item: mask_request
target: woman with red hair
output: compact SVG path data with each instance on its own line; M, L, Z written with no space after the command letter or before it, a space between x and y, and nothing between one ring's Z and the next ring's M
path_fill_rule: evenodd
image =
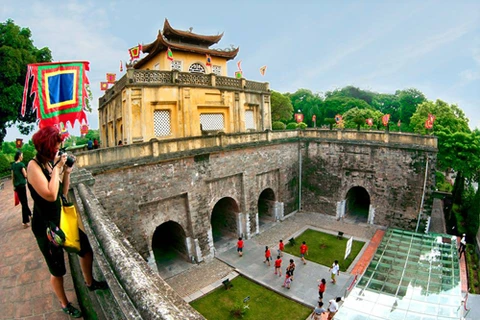
M63 248L53 245L48 239L46 230L50 222L60 226L61 202L61 195L67 196L72 168L66 165L67 155L58 153L63 139L58 128L54 127L44 127L32 136L32 141L37 152L36 156L28 165L28 185L34 204L32 223L32 230L51 274L50 282L57 297L60 301L63 311L74 318L82 317L81 312L70 303L65 293L63 277L66 271ZM93 252L87 237L83 231L79 229L81 249L79 253L82 272L87 286L90 291L108 288L106 282L94 280L92 272L93 260Z

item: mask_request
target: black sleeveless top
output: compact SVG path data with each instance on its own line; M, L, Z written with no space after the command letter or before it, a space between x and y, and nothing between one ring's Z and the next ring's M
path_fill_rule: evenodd
M60 195L62 187L60 183L57 197L55 201L51 202L46 200L39 195L30 183L28 183L28 187L30 191L32 199L34 200L33 216L32 221L32 230L36 238L37 237L46 237L46 229L48 225L48 221L51 221L57 225L61 224L60 223L61 205L61 200ZM35 159L31 159L39 165L48 181L50 181L51 178L48 170Z

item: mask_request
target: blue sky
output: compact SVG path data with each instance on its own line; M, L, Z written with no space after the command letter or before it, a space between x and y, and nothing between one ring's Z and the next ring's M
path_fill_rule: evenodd
M98 130L98 98L103 94L99 89L99 81L104 81L106 72L115 72L120 79L119 60L129 60L127 49L139 43L147 44L154 41L166 17L175 29L187 30L192 26L195 33L210 35L224 32L224 37L215 47L226 48L232 45L241 47L237 58L228 64L228 74L233 77L238 59L242 61L242 68L246 79L269 82L271 89L281 92L293 92L300 88L306 88L321 94L334 89L350 85L381 93L394 93L396 89L416 88L423 92L429 100L441 99L459 106L470 120L470 128L480 128L480 1L312 1L257 0L189 1L122 1L56 1L2 0L0 4L0 22L10 18L18 25L30 28L36 47L50 47L55 61L86 60L91 62L89 76L93 94L93 111L89 116L90 127ZM9 129L6 142L21 137L16 129ZM258 69L265 64L269 68L263 78Z

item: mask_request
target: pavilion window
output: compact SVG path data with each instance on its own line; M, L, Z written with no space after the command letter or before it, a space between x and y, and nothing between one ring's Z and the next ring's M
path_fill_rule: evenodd
M155 136L169 136L171 133L171 118L170 111L168 110L155 110L153 116L154 130Z
M222 74L222 70L221 66L215 65L213 65L212 68L212 73L214 73L216 75L221 76Z
M203 131L217 131L224 130L224 115L220 113L217 114L211 113L207 114L200 114L200 121L201 127Z
M252 110L248 110L246 111L245 112L245 129L256 129L254 115L254 111Z
M194 73L201 73L205 74L205 69L203 65L199 63L193 63L189 68L189 72Z
M171 63L171 68L172 72L174 70L181 72L182 72L183 68L183 66L182 61L178 60L173 60Z

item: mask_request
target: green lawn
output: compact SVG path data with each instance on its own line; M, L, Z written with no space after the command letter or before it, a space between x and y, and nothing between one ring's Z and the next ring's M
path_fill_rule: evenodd
M338 239L336 235L332 235L309 229L294 239L296 243L293 247L286 240L285 252L296 256L300 256L300 246L303 240L305 241L308 247L308 254L305 259L330 267L333 264L334 260L338 260L341 271L345 272L362 248L364 244L364 242L354 240L352 246L350 254L345 261L344 258L347 241L347 238Z
M223 286L215 290L203 297L190 303L193 307L209 320L214 320L237 319L231 315L231 311L237 303L243 308L243 301L248 295L250 299L247 303L248 307L242 319L263 319L294 320L296 319L303 320L307 318L312 310L300 304L286 298L247 279L239 276L232 280L233 287L226 291Z

